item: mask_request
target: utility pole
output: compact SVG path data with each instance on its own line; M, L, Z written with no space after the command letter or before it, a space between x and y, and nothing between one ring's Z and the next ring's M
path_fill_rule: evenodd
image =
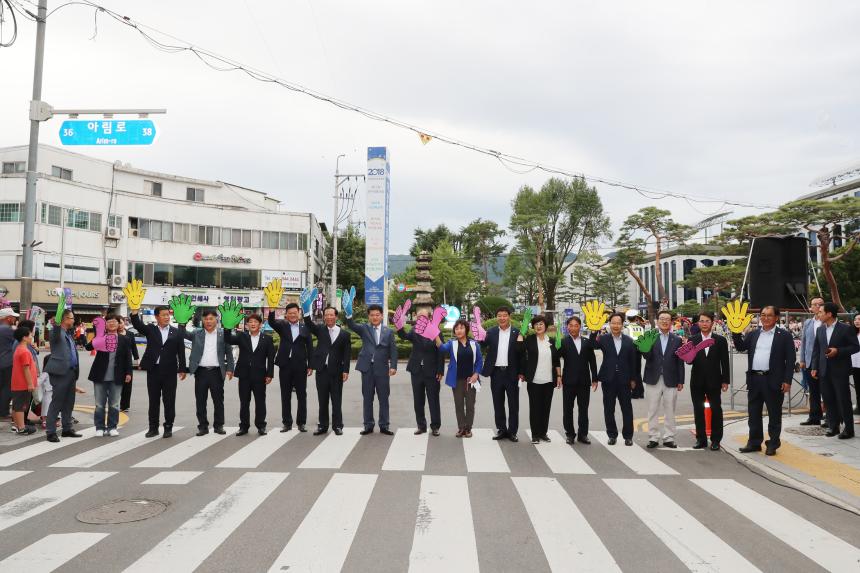
M337 286L337 267L338 229L339 223L348 218L351 214L355 198L357 192L348 192L342 196L340 188L343 183L353 178L364 178L364 174L339 174L339 159L346 156L342 154L337 157L336 164L334 195L334 206L332 232L332 268L329 304L334 306L336 298ZM347 217L341 213L340 198L345 201Z
M47 0L39 0L37 15L37 31L32 98L30 112L30 131L26 180L23 241L22 246L21 295L19 312L30 309L32 304L33 252L35 232L38 147L40 121L37 109L41 103L41 98L47 9Z

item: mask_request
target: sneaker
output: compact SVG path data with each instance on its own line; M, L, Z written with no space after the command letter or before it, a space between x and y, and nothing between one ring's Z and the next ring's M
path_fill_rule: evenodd
M33 426L25 425L26 426L22 429L17 429L16 432L19 435L30 435L36 433L37 430Z
M96 430L95 435L95 437L102 437L105 435L105 431L100 429L101 430Z
M114 429L109 430L109 436L111 437L115 437L119 436L119 434L118 430L114 428Z

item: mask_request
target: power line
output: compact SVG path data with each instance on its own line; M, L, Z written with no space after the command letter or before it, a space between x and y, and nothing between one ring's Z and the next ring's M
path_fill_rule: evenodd
M774 205L761 204L723 199L651 188L605 177L593 175L540 162L464 141L379 113L278 77L207 49L196 46L187 41L162 31L88 0L77 0L62 4L50 12L48 17L67 6L84 5L106 14L121 24L135 30L156 49L168 53L189 52L211 69L221 72L242 72L252 79L265 83L275 84L294 92L302 94L347 111L357 113L369 119L414 132L424 139L428 137L444 143L495 158L507 169L519 175L539 170L548 174L581 179L596 184L633 191L650 200L658 200L670 197L696 203L720 204L714 213L728 205L760 209L777 209ZM169 39L175 43L159 40L153 34Z

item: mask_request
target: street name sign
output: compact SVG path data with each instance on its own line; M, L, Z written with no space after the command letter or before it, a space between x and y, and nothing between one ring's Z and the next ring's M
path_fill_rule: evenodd
M103 146L126 145L151 145L156 137L156 128L153 120L144 119L140 120L67 120L62 123L59 134L62 145L82 145Z

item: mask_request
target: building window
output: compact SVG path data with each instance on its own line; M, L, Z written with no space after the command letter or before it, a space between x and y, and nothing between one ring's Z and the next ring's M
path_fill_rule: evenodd
M68 209L67 212L66 226L77 229L89 229L89 212L72 209Z
M59 166L52 166L52 176L62 179L67 180L72 180L73 176L73 171L69 169L63 168Z
M146 194L153 196L162 197L162 183L154 181L144 180L144 187Z
M101 223L102 219L102 215L99 213L92 213L92 212L88 214L89 216L89 230L93 231L102 232L102 225Z
M154 267L153 284L159 286L169 286L173 285L174 279L174 272L173 265L156 263L155 262Z
M7 174L24 173L26 170L26 162L22 161L18 161L16 162L3 162L2 167L2 174Z
M0 222L21 222L23 215L22 203L0 203Z
M146 219L139 219L139 236L142 238L150 238L150 221Z
M180 242L187 243L189 235L189 225L187 224L176 223L174 226L174 241Z
M186 191L186 200L196 202L204 202L204 189L198 188L193 188L189 187Z
M122 222L123 218L121 215L109 214L108 217L108 227L116 228L120 230L120 234L122 234Z
M263 231L263 235L262 238L263 242L262 247L268 249L279 249L279 233L277 232Z
M252 230L251 233L252 240L251 247L254 248L261 248L261 231Z
M231 242L232 247L242 247L242 231L239 229L232 229L231 234L232 235Z
M162 230L161 237L163 241L168 241L172 242L174 239L174 224L169 222L162 222Z
M231 229L227 228L221 228L221 246L231 246L231 242L232 234Z
M251 248L251 231L247 230L241 230L242 238L241 246L245 248ZM234 245L235 247L235 242Z
M113 259L108 259L107 264L107 269L108 281L114 276L121 275L120 268L121 270L121 261Z
M160 221L153 220L149 222L150 229L149 232L150 236L148 237L152 240L161 240L162 226L162 222Z

